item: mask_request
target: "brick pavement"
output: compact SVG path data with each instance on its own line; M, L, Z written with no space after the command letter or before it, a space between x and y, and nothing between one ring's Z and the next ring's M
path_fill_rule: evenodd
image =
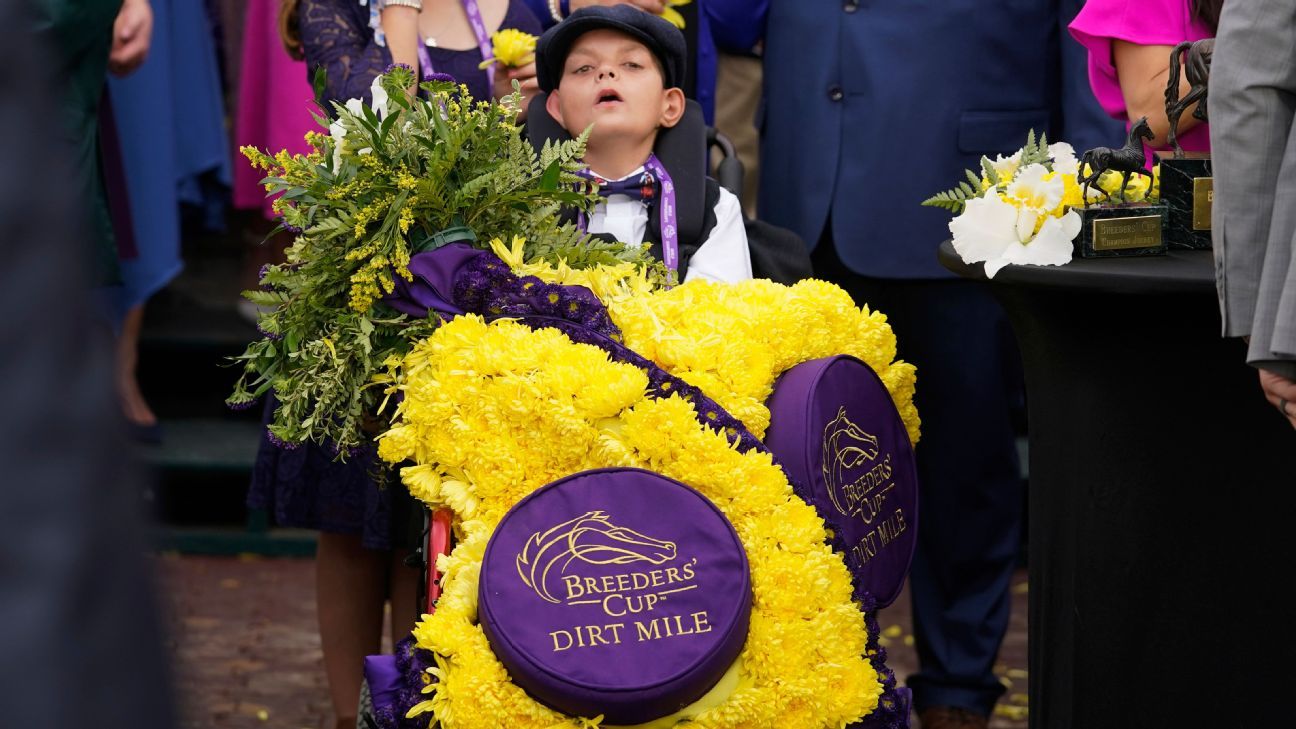
M332 725L317 631L314 598L314 562L310 559L223 558L163 554L157 560L168 629L168 642L181 712L182 729L316 729ZM1009 687L992 719L991 729L1026 729L1026 579L1024 569L1015 578L1012 624L1001 653L997 672ZM915 667L906 593L880 616L890 664L901 679Z

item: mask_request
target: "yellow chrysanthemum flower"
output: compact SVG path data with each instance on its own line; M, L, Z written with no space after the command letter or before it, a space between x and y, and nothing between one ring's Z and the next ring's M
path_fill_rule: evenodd
M511 28L506 28L495 32L491 37L493 56L484 60L479 64L479 68L485 69L493 63L505 67L518 68L526 65L534 61L537 37L523 31Z

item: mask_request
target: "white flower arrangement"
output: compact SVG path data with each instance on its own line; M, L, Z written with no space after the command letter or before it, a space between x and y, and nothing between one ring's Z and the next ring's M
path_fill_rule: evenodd
M1074 240L1081 230L1081 217L1074 209L1083 205L1083 195L1077 180L1079 164L1072 146L1066 143L1049 144L1042 135L1037 142L1032 130L1025 146L1009 157L981 158L982 175L967 170L968 182L924 201L924 205L941 207L956 213L949 225L955 250L965 263L984 263L986 276L992 278L1007 264L1061 265L1071 261Z

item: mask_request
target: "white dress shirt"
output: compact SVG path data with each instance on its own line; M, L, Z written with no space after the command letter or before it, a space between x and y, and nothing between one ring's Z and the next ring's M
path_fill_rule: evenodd
M752 267L740 202L731 192L721 187L719 199L715 206L716 225L688 262L685 280L702 279L720 282L735 282L752 278ZM647 203L626 195L614 194L600 201L596 206L588 221L588 232L608 234L622 243L643 244L649 219ZM641 167L619 180L639 176L645 171Z

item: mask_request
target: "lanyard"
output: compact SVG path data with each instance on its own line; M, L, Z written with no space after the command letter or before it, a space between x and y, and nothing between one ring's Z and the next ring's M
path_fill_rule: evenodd
M486 29L478 4L476 0L460 0L466 13L471 27L478 42L479 49L483 60L493 56L493 48L489 34ZM417 50L423 80L429 79L435 71L424 40L420 35ZM493 64L486 69L489 88L494 89L495 68Z
M645 174L653 176L660 182L658 199L659 203L659 218L663 261L670 271L679 272L679 245L676 212L676 195L671 176L655 154L651 154L644 165ZM580 213L578 223L581 230L587 230L588 225L585 213Z

